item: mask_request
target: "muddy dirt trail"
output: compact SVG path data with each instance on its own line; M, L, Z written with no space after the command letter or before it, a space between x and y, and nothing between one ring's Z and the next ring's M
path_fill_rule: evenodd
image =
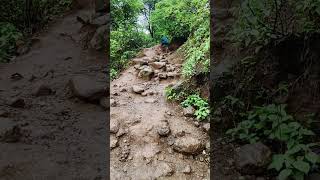
M144 50L144 57L133 59L136 64L129 67L128 69L121 73L120 77L111 82L111 105L110 110L111 118L110 122L111 174L111 179L118 180L130 179L135 180L166 179L196 180L209 179L208 151L209 139L206 130L208 130L208 124L202 124L193 119L188 112L183 112L181 108L176 104L171 103L166 100L164 93L165 87L171 85L179 86L179 73L181 65L172 63L169 54L160 53L158 45Z
M59 179L63 180L80 179L86 180L101 179L106 179L105 169L107 163L106 158L107 138L106 127L107 111L98 104L81 100L73 95L84 98L93 98L90 93L103 91L102 86L107 86L106 65L106 57L102 54L83 49L80 42L81 37L79 33L81 26L76 17L89 15L90 10L80 10L70 14L50 25L47 31L40 34L37 41L28 53L17 58L9 64L0 64L0 175L0 179L5 180L23 179L28 180L43 179L54 180ZM70 89L69 82L71 78L75 88L74 92ZM90 81L93 86L87 87L84 81Z

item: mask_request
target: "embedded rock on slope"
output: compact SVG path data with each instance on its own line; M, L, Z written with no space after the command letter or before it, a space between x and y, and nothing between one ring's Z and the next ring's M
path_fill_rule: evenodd
M99 101L102 97L106 96L107 92L106 86L105 83L98 82L94 80L89 78L88 76L79 75L74 77L69 81L70 90L71 89L74 95L81 99L92 101Z

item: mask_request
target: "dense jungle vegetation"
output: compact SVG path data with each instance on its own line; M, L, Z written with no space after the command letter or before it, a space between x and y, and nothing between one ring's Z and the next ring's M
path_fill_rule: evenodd
M17 42L22 41L27 42L27 36L39 30L51 20L55 16L59 15L64 12L70 8L72 4L72 0L2 0L0 8L0 62L6 62L10 61L11 57L16 54Z
M114 78L127 64L129 59L134 57L142 48L149 47L160 43L160 39L162 35L168 36L170 40L181 39L187 39L187 42L179 49L184 52L186 60L183 66L183 74L187 77L191 77L197 73L208 72L209 64L209 8L208 1L204 0L189 0L185 1L181 0L120 0L111 0L111 15L112 19L111 28L111 77ZM147 22L145 27L141 27L141 24L137 23L138 19L141 15L145 17ZM148 33L142 30L146 29Z
M215 83L220 85L223 90L222 95L213 100L214 111L212 119L215 123L223 126L234 142L240 145L261 142L268 146L272 151L272 158L264 174L269 177L276 177L281 180L290 179L306 179L312 173L318 173L320 160L318 153L319 149L319 108L319 69L320 56L319 52L320 38L320 1L316 0L295 1L291 0L246 0L233 8L233 16L236 17L232 27L228 34L227 41L233 44L233 48L239 49L241 59Z

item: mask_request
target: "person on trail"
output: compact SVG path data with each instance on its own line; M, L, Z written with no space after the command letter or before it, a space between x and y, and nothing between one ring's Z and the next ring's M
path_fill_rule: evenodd
M164 48L166 54L167 53L168 53L169 40L168 39L166 36L162 36L161 41L161 46L163 51Z

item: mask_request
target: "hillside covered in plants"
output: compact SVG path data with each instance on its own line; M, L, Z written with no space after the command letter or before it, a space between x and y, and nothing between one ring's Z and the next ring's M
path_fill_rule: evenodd
M214 66L211 73L211 100L213 108L212 119L214 126L215 135L222 138L214 141L223 141L222 149L229 149L224 152L215 148L213 153L225 158L213 158L212 163L228 164L231 168L218 168L214 172L225 171L225 176L218 178L225 178L229 176L237 176L244 179L278 179L282 180L289 179L319 179L319 109L319 66L320 58L319 49L320 5L320 1L314 0L299 1L285 0L246 0L241 2L236 1L216 2L213 9L213 34L213 52ZM231 160L220 160L231 156Z
M170 47L171 53L175 52L178 57L182 58L182 65L181 74L183 78L190 86L186 86L180 93L168 88L167 91L169 98L182 101L186 99L188 95L196 96L203 90L202 96L208 99L208 80L210 60L209 55L210 42L209 21L209 2L206 0L190 0L186 1L178 0L136 0L132 1L120 0L111 0L111 15L112 19L111 26L111 34L110 38L111 44L111 50L110 54L111 58L110 73L111 79L116 78L120 72L130 65L130 60L137 56L141 56L141 49L151 47L160 44L160 40L162 36L168 36L170 43ZM205 110L204 114L206 119L208 114L207 105L202 106ZM191 88L201 85L201 88Z

